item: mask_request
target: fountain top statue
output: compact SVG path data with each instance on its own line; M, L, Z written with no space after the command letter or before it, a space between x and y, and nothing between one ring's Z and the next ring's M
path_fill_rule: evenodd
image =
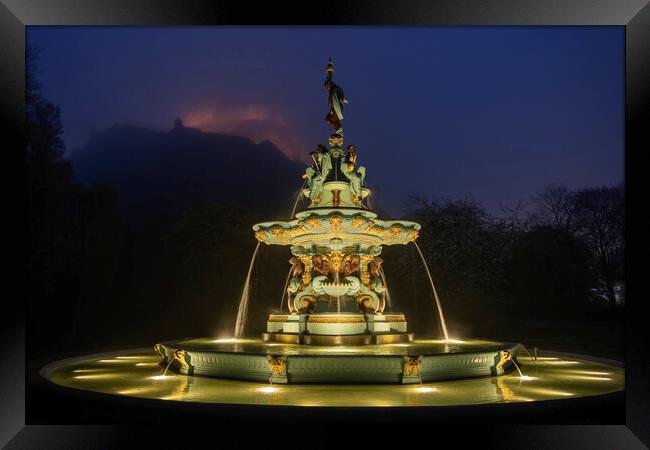
M342 118L343 90L332 82L333 63L329 60L325 85L329 90L327 121L337 130L329 139L329 148L320 143L310 155L313 162L305 169L303 194L308 200L308 205L290 220L260 223L253 226L256 238L266 244L290 246L293 256L290 261L291 271L287 287L289 315L271 315L267 325L266 339L288 339L292 336L293 342L310 343L349 342L375 343L382 339L411 340L413 335L406 333L406 323L402 313L385 313L385 283L379 255L384 245L406 244L417 239L420 225L409 221L381 221L366 203L371 191L364 185L366 173L365 167L358 165L358 153L355 145L349 145L343 151Z
M328 92L328 113L325 119L326 122L330 124L335 131L335 133L342 136L343 104L348 102L344 95L342 88L337 85L332 81L332 77L334 70L332 59L330 57L326 68L327 76L326 80L324 84Z
M366 170L364 166L357 166L356 146L348 145L347 149L343 151L343 130L342 126L343 114L343 104L347 102L341 88L332 81L333 65L330 57L326 70L327 74L325 86L328 90L328 113L325 120L334 128L335 133L329 136L329 148L321 143L310 154L313 163L307 168L303 177L305 184L304 194L309 200L309 208L324 207L350 207L367 209L367 198L371 191L363 186L365 180Z

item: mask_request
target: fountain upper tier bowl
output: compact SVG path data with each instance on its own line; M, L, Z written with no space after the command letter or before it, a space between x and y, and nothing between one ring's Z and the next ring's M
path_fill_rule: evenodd
M367 210L352 208L314 208L297 213L294 220L286 221L265 222L254 225L253 229L258 240L267 244L280 245L289 245L296 248L318 246L341 249L350 246L379 247L383 245L406 244L416 239L420 229L420 225L414 222L406 221L386 221L377 219L377 214Z

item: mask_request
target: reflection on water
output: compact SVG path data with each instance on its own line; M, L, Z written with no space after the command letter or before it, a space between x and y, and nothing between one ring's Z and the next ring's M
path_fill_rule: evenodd
M160 359L155 353L144 350L125 359L118 354L111 358L90 358L84 361L63 362L49 374L50 380L60 385L104 393L174 401L271 405L316 406L364 406L379 407L402 406L440 406L494 403L526 402L603 394L622 390L624 385L624 370L614 366L583 360L555 358L534 360L523 355L518 358L526 377L519 377L515 371L507 375L412 385L282 385L188 376L170 372L162 378L162 367L154 362ZM241 342L229 344L247 345ZM114 364L106 361L122 361ZM570 362L578 364L561 364Z

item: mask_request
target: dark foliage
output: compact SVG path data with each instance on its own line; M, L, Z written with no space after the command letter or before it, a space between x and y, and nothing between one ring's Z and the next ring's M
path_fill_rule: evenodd
M513 245L506 267L507 279L507 288L504 293L509 297L518 314L544 319L553 319L557 321L573 318L587 310L592 288L595 282L590 266L590 253L586 244L567 231L549 226L535 226L526 233L522 234Z
M65 149L61 136L63 129L60 108L44 99L35 78L34 51L29 48L26 61L27 85L27 139L26 157L29 224L28 261L29 292L28 311L28 350L35 354L59 349L83 337L85 331L79 319L83 314L88 314L101 305L109 303L118 266L118 251L123 234L115 211L116 201L114 192L105 186L97 185L87 187L74 181L71 163L64 158Z

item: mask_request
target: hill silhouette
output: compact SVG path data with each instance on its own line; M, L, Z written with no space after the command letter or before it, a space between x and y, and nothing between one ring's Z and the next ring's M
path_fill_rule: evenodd
M288 215L304 169L303 165L290 160L272 142L266 141L257 144L245 137L211 133L183 126L181 121L177 120L173 129L166 133L135 126L115 125L91 138L86 145L72 155L77 178L85 183L98 183L107 185L116 191L120 210L125 214L129 222L171 219L189 208L200 208L213 203L220 203L265 214L271 217Z

